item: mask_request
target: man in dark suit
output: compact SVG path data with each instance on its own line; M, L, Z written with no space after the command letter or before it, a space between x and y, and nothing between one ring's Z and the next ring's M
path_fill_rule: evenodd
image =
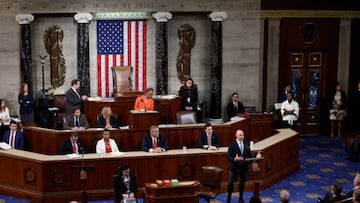
M82 95L78 92L80 87L80 80L76 79L74 79L73 81L72 79L71 86L72 86L66 93L66 115L70 115L71 114L73 109L76 108L80 108L82 111L82 104L83 100L87 100L87 96L86 95L80 96Z
M11 146L12 148L22 150L24 149L24 137L22 132L21 131L17 131L17 123L13 120L11 120L10 123L10 129L4 133L3 140L3 142L5 142Z
M217 134L215 133L213 133L213 128L211 124L210 123L206 123L205 126L204 131L199 137L199 147L204 149L215 150L220 146L220 145Z
M287 84L284 88L284 91L281 92L278 99L278 103L281 103L287 100L287 95L290 91L291 93L291 85Z
M227 108L227 112L229 117L229 121L232 117L244 114L245 110L243 104L239 101L238 100L238 93L236 92L235 91L232 95L232 101L228 104Z
M123 200L132 199L136 199L136 195L138 187L136 181L136 176L132 173L131 173L129 165L125 163L120 166L118 170L118 174L115 176L114 180L115 200L116 203L120 203Z
M158 126L151 126L150 129L150 134L145 135L143 138L141 147L143 151L150 152L154 152L158 153L163 152L168 150L168 148L169 148L164 136L160 135Z
M76 153L74 154L85 153L84 146L80 140L78 138L78 133L76 132L72 132L69 139L66 140L62 142L60 150L61 155L62 154L69 154Z
M65 117L63 126L64 130L83 130L89 128L89 124L84 114L81 114L80 107L75 107L74 111L73 109L73 114L71 114Z
M353 180L353 184L354 188L343 196L343 199L346 199L352 197L353 195L354 190L359 189L360 189L360 173L357 173L354 178Z
M230 174L227 192L227 203L230 203L234 185L234 182L236 182L238 176L240 176L239 187L239 203L244 203L243 194L245 183L248 178L248 162L244 159L254 157L250 149L250 143L244 140L244 133L242 130L238 129L235 134L236 140L229 145L228 150L229 169Z

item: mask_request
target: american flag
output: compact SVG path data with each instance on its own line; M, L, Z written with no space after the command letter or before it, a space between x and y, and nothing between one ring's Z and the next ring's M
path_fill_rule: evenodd
M105 97L111 96L113 89L113 84L111 67L116 66L129 66L134 67L131 76L132 86L134 91L143 91L146 87L146 61L147 29L147 25L146 20L97 20L97 66L98 92L98 96Z

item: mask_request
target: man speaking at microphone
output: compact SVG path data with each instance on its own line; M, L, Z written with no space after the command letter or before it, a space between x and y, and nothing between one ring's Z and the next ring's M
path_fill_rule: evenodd
M143 151L149 152L160 153L168 150L168 145L164 137L165 136L160 135L158 126L151 126L150 128L150 132L149 134L144 136L143 138L141 147Z
M72 132L70 136L70 139L65 140L61 145L60 152L62 154L80 154L84 153L84 146L80 140L78 140L78 133L76 132Z
M154 110L154 101L152 97L153 95L153 88L147 88L144 93L144 95L138 96L135 102L134 108L135 110L144 111Z
M253 155L250 149L250 143L245 141L244 140L244 133L242 130L238 129L235 134L236 140L229 145L228 150L228 158L230 166L229 167L229 179L227 195L227 203L231 203L231 197L233 190L234 186L234 182L236 182L238 176L240 176L239 187L239 203L244 203L243 194L245 183L248 178L248 162L244 160L247 158L253 158Z

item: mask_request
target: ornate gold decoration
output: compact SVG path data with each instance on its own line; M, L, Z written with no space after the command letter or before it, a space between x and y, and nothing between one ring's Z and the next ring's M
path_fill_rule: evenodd
M320 10L261 10L261 17L264 18L360 18L360 11L340 11Z
M176 66L177 70L177 74L180 81L182 82L191 76L190 68L191 56L191 49L194 47L196 39L196 33L194 29L191 25L187 24L182 24L178 30L178 34L179 42L180 49L178 53Z
M37 176L36 172L34 168L27 168L24 170L25 182L25 183L34 185L36 184Z
M62 29L57 25L53 25L46 29L44 33L44 42L47 53L50 55L50 66L51 84L52 88L54 88L59 87L64 84L66 71L65 60L65 59L62 52L63 44L62 46L62 41L64 37L64 33Z

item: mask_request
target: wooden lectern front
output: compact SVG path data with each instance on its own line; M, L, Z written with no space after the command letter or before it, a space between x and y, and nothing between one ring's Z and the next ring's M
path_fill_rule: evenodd
M145 203L167 203L171 202L182 203L198 203L199 201L199 185L200 185L199 181L195 180L193 181L180 181L178 185L160 186L159 186L155 183L147 183L146 182L144 191L145 195Z
M130 128L135 129L148 129L153 125L159 125L159 116L158 111L149 111L143 112L136 110L131 110L129 113L129 120Z

